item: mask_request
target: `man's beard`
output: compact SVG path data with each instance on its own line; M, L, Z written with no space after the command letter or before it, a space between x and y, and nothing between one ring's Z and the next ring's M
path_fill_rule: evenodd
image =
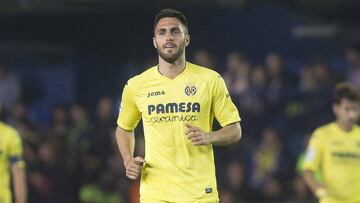
M184 52L185 44L185 42L179 45L177 50L174 50L174 52L169 54L162 50L162 48L158 46L157 51L160 57L167 62L172 64L173 63L178 59L179 59Z

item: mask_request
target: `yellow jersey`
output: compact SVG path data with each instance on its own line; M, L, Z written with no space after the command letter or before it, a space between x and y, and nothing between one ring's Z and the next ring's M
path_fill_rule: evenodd
M334 122L332 122L315 130L310 140L308 148L306 152L302 168L303 170L307 169L321 174L323 183L325 186L329 196L320 199L321 203L360 203L360 126L354 126L352 130L348 132L344 131Z
M11 196L10 171L10 167L12 164L16 164L20 167L24 167L24 163L22 159L22 145L20 137L17 131L13 128L7 125L0 121L0 203L11 203Z
M185 132L186 128L185 123L191 123L206 132L211 132L214 116L222 127L241 120L237 109L231 100L224 81L220 75L214 71L197 65L186 62L186 68L174 79L167 78L160 73L157 66L151 68L129 80L123 91L118 120L117 122L119 127L129 131L133 131L142 117L143 122L145 145L145 164L142 171L140 190L141 200L147 199L160 200L172 202L207 202L218 201L218 194L215 173L213 150L212 145L202 146L195 146L186 137Z

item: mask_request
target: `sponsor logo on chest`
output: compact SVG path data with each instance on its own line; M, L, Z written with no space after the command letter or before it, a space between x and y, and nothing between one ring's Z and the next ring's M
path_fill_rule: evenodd
M197 102L191 103L193 102L184 103L186 102L181 102L179 103L171 103L152 105L148 105L148 115L150 115L153 113L160 114L169 113L188 112L200 112L200 104Z

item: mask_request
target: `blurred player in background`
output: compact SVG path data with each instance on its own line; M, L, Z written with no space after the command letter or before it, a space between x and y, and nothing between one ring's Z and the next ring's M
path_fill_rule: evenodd
M307 184L312 191L319 199L320 203L351 203L360 202L360 128L356 124L360 114L360 95L358 89L352 85L347 83L340 83L335 87L334 96L333 112L335 112L336 120L315 130L310 140L303 164L303 175ZM315 179L315 174L320 174L322 180Z
M10 180L12 180L13 190L14 191L15 203L27 203L27 194L25 174L25 164L22 158L22 144L21 139L18 133L15 129L4 123L0 121L0 203L13 203L12 199L11 186ZM0 115L2 111L1 103L0 106ZM10 178L10 174L12 175Z
M212 145L227 145L238 142L241 137L240 119L238 111L232 101L226 88L224 81L220 75L214 71L188 62L185 58L185 48L189 45L190 39L186 17L181 12L170 9L164 9L155 16L153 44L158 53L159 65L150 68L141 74L130 79L123 90L121 106L117 123L116 137L119 149L123 158L127 177L131 179L137 179L141 172L140 195L141 203L150 203L219 202L216 182L213 149ZM145 139L145 159L138 156L134 158L134 150L135 140L133 131L142 117L143 122ZM212 124L215 117L223 127L217 131L212 131Z

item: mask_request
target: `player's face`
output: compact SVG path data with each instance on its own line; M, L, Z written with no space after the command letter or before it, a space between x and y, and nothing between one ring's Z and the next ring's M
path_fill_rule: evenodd
M340 122L344 125L350 127L355 124L358 120L360 113L360 106L359 102L352 101L348 99L342 99L339 104L334 104L333 108L337 119Z
M156 48L159 55L162 59L169 63L173 63L182 56L184 56L184 52L185 48L189 43L190 37L187 33L185 26L181 24L181 23L177 18L171 17L167 17L161 19L156 26L154 32L153 43L155 48Z

